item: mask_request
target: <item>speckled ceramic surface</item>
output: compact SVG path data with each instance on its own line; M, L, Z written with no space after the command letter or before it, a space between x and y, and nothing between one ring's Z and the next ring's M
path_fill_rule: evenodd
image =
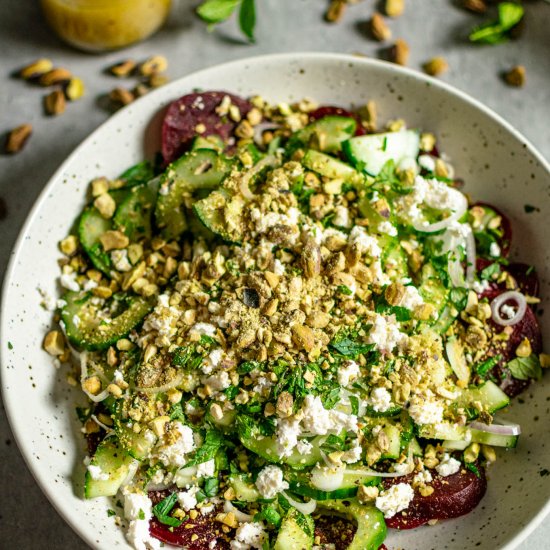
M373 60L325 54L291 54L248 59L201 71L168 85L124 109L91 135L69 158L51 180L35 206L19 238L5 280L1 324L2 358L2 384L4 400L20 449L44 492L73 528L93 547L104 549L127 547L124 536L105 511L113 505L104 499L91 502L82 500L83 459L85 451L74 409L80 393L66 384L66 372L54 370L51 360L41 348L42 337L51 323L51 314L40 307L39 287L52 296L57 295L57 242L66 235L83 204L88 181L96 175L114 177L126 167L157 151L161 111L172 99L196 89L222 89L244 95L259 93L272 101L293 101L308 95L322 103L359 105L370 99L377 101L380 120L403 117L409 125L437 133L441 149L451 157L459 176L466 180L466 191L481 200L495 204L509 215L514 228L513 255L536 265L542 281L543 309L550 309L550 253L547 246L550 213L550 167L524 139L499 118L478 103L450 87L415 72ZM403 533L391 533L386 543L389 549L402 548L410 550L483 548L518 548L526 535L542 520L550 505L550 425L547 420L550 407L550 379L528 390L505 416L522 424L524 433L516 450L499 453L499 460L489 471L489 491L478 508L467 517ZM549 323L541 318L547 347L550 341ZM526 216L524 204L535 205L540 209Z

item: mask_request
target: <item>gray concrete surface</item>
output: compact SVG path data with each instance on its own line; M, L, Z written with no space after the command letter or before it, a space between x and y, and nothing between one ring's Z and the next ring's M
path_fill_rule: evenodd
M77 144L109 116L99 105L98 97L119 83L101 72L113 62L130 57L141 59L153 53L164 53L170 61L169 75L175 79L197 69L225 61L263 53L283 51L324 51L348 53L358 52L375 57L382 55L380 44L370 40L365 32L365 24L377 2L366 0L350 7L339 25L328 25L321 19L327 0L259 0L258 42L254 45L244 45L233 23L229 23L210 34L191 14L192 2L183 2L174 21L149 41L124 51L100 55L87 55L68 48L55 38L42 20L36 0L0 0L0 133L25 122L31 122L36 130L22 154L11 157L0 155L0 196L6 208L0 208L0 277L4 271L13 243L34 200L53 172ZM468 29L480 19L458 8L459 0L407 0L406 14L390 23L395 37L403 37L411 46L410 66L416 68L435 55L444 55L451 68L442 78L484 102L499 113L530 139L546 157L550 155L550 5L541 1L526 2L527 12L525 33L520 40L495 47L474 47L465 40ZM87 548L55 512L29 474L14 443L2 409L0 415L0 548L82 549ZM54 119L44 117L41 102L44 90L10 77L12 71L40 56L50 57L59 65L67 67L86 81L87 96L77 103L69 105L64 115ZM527 66L527 84L522 90L507 87L499 76L502 71L518 63ZM545 522L522 547L537 550L549 548L550 522Z

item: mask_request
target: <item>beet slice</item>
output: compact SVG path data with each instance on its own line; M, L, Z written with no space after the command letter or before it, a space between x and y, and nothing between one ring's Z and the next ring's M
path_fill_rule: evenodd
M523 294L536 297L539 295L540 283L536 270L530 265L523 263L511 263L505 268L515 279L519 289Z
M230 550L230 545L221 528L221 524L213 519L220 510L219 508L210 513L205 515L200 513L194 520L188 519L183 522L179 527L172 528L161 523L154 515L150 521L150 534L162 542L179 547L191 548L194 550L210 550L212 541L216 541L215 548L221 550ZM174 490L165 490L163 491L149 491L149 497L155 505L168 496Z
M200 136L219 135L225 142L231 135L238 124L227 116L221 116L215 111L225 96L229 96L231 103L239 108L241 116L245 116L253 106L247 100L223 91L211 91L205 92L188 94L171 103L164 118L162 129L162 154L166 163L170 163L179 157L189 148L194 137L198 135L196 127L201 124L205 127Z
M325 106L321 106L309 113L309 117L311 122L318 120L327 116L339 116L353 118L357 121L357 127L355 132L355 136L358 136L366 134L366 131L362 124L359 116L343 108L336 106L332 106L329 105Z
M408 508L392 517L386 519L387 526L396 529L411 529L424 524L433 519L446 519L455 518L466 514L473 510L480 502L486 491L487 484L484 470L481 466L477 465L480 474L479 478L469 470L462 469L455 474L445 477L440 476L436 471L432 470L433 481L429 484L434 487L434 492L428 496L423 496L415 490L415 495ZM382 481L385 488L398 483L411 481L415 474L409 474L408 476L396 478L387 478Z
M508 396L513 397L519 394L529 386L531 380L520 380L512 377L510 371L506 368L506 364L516 357L515 350L524 338L528 338L531 343L533 353L538 354L542 351L542 337L540 327L535 314L532 309L528 307L522 320L512 327L513 331L507 341L499 342L499 346L493 346L488 352L486 358L492 357L499 354L501 358L498 363L490 372L498 381L501 388ZM502 332L505 328L491 321L492 326L497 333Z

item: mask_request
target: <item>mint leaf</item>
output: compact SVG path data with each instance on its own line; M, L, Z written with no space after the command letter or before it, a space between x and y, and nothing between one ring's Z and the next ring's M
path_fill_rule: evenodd
M244 35L252 42L254 42L254 31L256 20L255 4L255 0L242 0L239 13L239 22L240 28Z
M346 337L336 340L329 344L329 348L333 350L346 357L350 357L355 358L359 355L364 354L370 351L374 348L374 344L367 344L356 342L347 337Z
M498 7L498 20L484 24L473 29L469 36L471 42L487 44L496 44L506 42L509 38L509 31L519 23L524 15L524 8L519 4L512 2L501 2Z
M206 0L196 10L199 17L209 24L216 24L226 20L230 17L241 2L241 0Z
M344 285L338 285L336 290L340 293L348 296L353 294L353 292L348 286Z
M501 357L499 354L475 365L474 368L475 371L479 376L484 378L495 365L500 361Z
M540 380L542 376L542 371L539 359L534 353L530 356L525 358L521 357L516 358L507 363L507 367L510 371L513 377L520 380L524 380L535 379Z
M205 439L201 447L197 450L194 458L184 466L188 467L200 464L208 461L214 458L219 449L224 445L224 438L222 434L214 429L210 429L206 434Z
M182 524L182 520L178 520L178 519L171 516L169 514L174 507L176 503L178 497L177 493L171 493L170 495L158 503L153 507L153 512L154 514L160 522L171 527L178 527Z

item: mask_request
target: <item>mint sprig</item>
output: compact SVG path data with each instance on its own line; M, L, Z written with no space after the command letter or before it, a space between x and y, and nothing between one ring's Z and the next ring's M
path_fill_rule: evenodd
M209 25L213 26L229 19L237 9L239 9L238 20L240 29L250 42L255 42L254 34L256 19L255 0L205 0L197 9L198 16Z

